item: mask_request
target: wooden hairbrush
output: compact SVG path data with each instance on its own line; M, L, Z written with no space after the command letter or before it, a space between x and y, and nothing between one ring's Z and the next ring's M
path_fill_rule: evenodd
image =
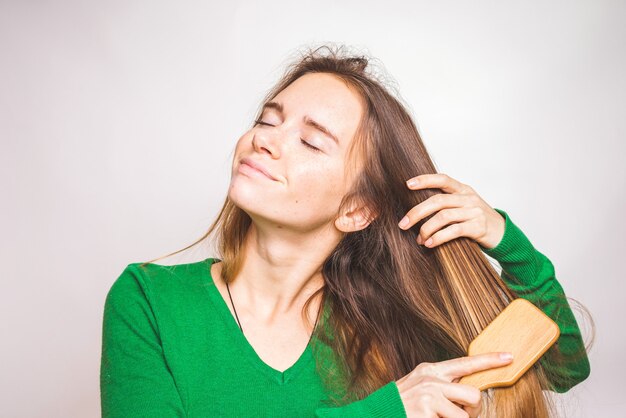
M556 323L532 303L522 298L516 298L470 343L468 350L468 356L492 352L512 352L514 361L505 366L483 370L462 377L458 383L471 385L482 391L494 387L500 387L513 385L557 340L560 334L560 329Z

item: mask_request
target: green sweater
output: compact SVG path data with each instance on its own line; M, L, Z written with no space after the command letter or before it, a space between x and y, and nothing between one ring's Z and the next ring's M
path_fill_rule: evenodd
M112 285L106 297L103 318L100 376L101 405L103 417L331 417L407 417L395 381L390 381L363 399L341 407L332 407L322 403L327 397L315 367L310 344L293 365L281 372L263 362L241 332L226 303L212 281L209 266L218 259L208 258L203 261L172 266L149 264L142 270L137 263L129 264ZM539 297L548 302L542 309L554 319L555 311L549 301L552 296L564 294L556 279L551 262L534 248L522 232L511 221L504 211L497 209L506 219L505 234L496 248L482 250L498 261L503 268L502 276L523 297L533 300ZM557 346L565 354L582 346L581 334L571 311L567 309L559 313L557 322L562 330ZM587 357L562 371L577 383L585 379L590 372ZM558 392L567 391L568 387L555 387ZM518 278L522 284L513 281L511 276Z

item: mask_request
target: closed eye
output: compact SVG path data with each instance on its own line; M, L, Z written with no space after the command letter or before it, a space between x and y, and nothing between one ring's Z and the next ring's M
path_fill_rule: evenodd
M313 146L307 142L305 141L301 138L301 143L305 145L307 147L316 152L321 152L321 150Z
M313 146L301 138L301 143L308 148L315 152L323 152L318 148ZM270 126L275 126L259 120L255 120L255 127L258 123L259 125Z
M260 120L255 120L255 125L258 124L264 125L267 126L273 126L273 125L266 123Z

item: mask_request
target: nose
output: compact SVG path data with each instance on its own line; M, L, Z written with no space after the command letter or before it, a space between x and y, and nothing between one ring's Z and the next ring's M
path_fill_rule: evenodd
M252 140L252 145L256 151L262 153L264 150L276 158L280 155L280 145L279 137L280 133L274 128L271 129L257 130L254 134Z

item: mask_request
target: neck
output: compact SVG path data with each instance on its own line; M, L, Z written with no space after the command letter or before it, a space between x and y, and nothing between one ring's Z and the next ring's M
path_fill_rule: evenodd
M237 302L237 309L244 309L248 312L253 312L257 319L269 325L285 317L295 314L299 315L306 300L325 283L321 271L323 263L340 239L339 234L317 231L306 234L281 231L270 233L252 223L248 232L244 246L245 254L241 270L229 285L231 293ZM313 319L318 311L320 300L319 295L310 306L308 316Z

